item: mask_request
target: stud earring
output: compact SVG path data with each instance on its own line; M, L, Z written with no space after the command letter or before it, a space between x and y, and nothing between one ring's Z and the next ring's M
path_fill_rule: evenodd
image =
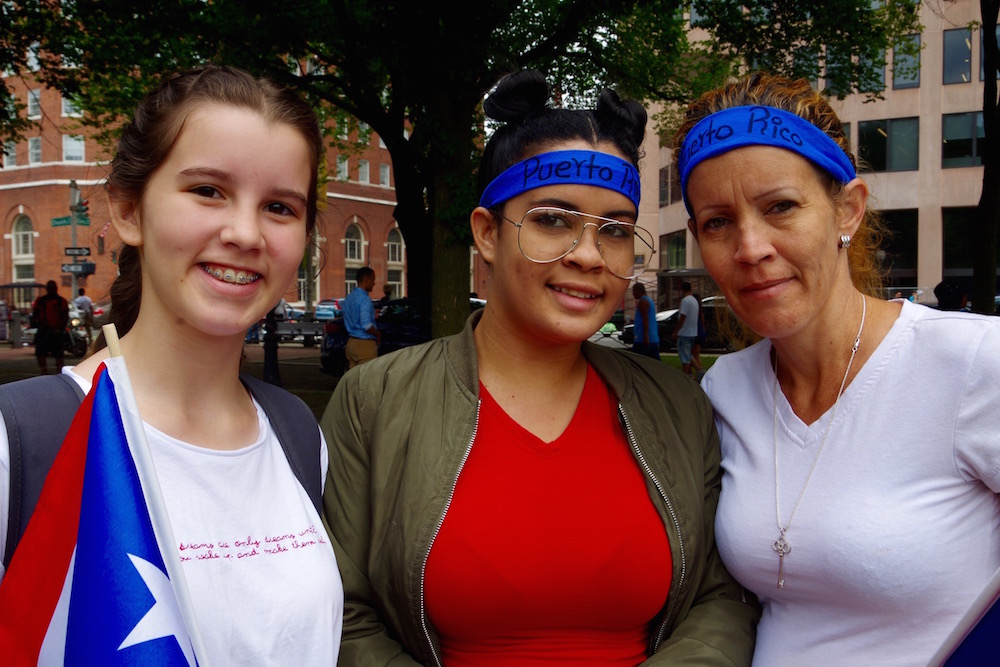
M844 234L840 236L839 248L848 248L851 243L851 235Z

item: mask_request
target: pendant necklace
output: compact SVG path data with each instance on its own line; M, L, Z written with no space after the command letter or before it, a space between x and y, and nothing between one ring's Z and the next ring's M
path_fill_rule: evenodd
M845 387L853 361L859 348L866 317L866 299L862 294L863 304L861 323L856 337L854 341L846 371L833 406L832 413L823 435L811 466L787 521L782 524L778 483L778 430L777 407L778 379L778 357L775 351L775 375L773 393L774 411L773 415L774 429L774 446L776 517L779 534L778 538L771 547L778 554L779 560L777 583L777 588L782 589L784 585L783 570L783 558L791 552L791 545L786 538L786 534L816 467L820 455L835 418L840 399Z

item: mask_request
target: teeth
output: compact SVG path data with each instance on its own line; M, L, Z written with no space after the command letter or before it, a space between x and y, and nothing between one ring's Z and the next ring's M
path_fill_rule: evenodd
M206 265L203 267L206 272L218 279L228 283L237 284L247 284L256 281L260 276L255 273L249 273L245 271Z
M557 291L579 298L590 299L596 298L596 296L588 293L573 290L564 288L560 288L556 287Z

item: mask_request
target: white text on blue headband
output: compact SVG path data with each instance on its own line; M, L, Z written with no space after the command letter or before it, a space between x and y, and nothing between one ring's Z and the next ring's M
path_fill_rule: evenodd
M577 184L600 187L618 192L625 196L638 208L641 190L638 171L631 163L607 153L585 150L568 150L543 153L528 158L506 169L486 187L480 201L480 206L492 208L522 193L533 189L552 185Z

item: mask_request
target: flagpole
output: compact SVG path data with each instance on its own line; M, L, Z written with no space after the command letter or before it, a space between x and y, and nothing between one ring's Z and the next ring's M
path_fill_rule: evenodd
M198 664L202 667L208 667L206 652L180 559L150 452L122 352L115 324L105 324L102 329L110 356L109 364L114 366L116 376L113 380L128 444L135 462L141 486L146 496L151 524L170 580L176 593L178 606L190 639Z

